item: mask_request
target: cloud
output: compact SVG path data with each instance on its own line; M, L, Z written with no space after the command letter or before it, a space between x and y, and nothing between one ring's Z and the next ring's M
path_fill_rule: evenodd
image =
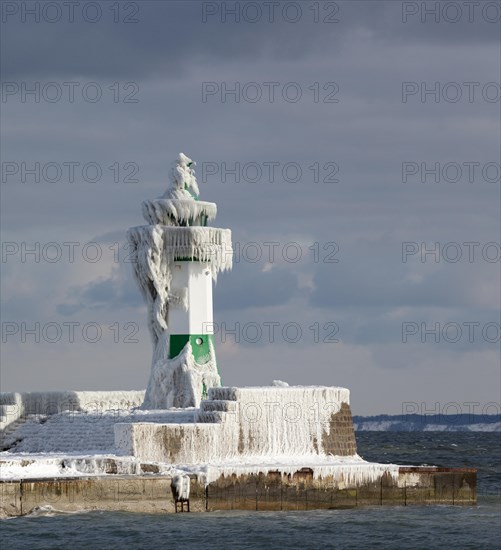
M126 265L113 268L111 276L107 278L100 278L85 285L70 287L67 293L67 301L57 305L56 311L63 316L70 316L84 310L96 310L105 309L109 311L115 311L128 308L136 308L142 306L142 302L139 290L135 285L131 275L127 274L125 270L131 267Z
M39 24L29 14L23 23L21 12L6 17L4 40L9 49L3 47L2 68L3 78L57 76L112 77L134 79L166 73L175 79L189 71L195 63L214 67L225 62L237 60L243 63L253 59L287 60L315 56L332 47L343 52L343 45L350 36L367 37L376 42L385 42L393 45L411 42L431 43L436 45L487 42L497 43L498 34L494 10L483 16L481 7L477 7L474 21L470 22L464 4L457 3L464 11L455 23L456 14L439 13L439 23L435 23L435 16L430 14L422 24L419 3L407 2L338 2L339 14L330 16L328 5L315 12L314 3L298 3L301 14L297 21L294 13L283 15L283 4L278 6L272 23L264 10L256 23L246 22L256 17L247 13L246 2L235 3L240 10L239 17L230 14L232 2L165 2L144 1L135 3L139 7L138 14L112 12L107 2L98 2L103 13L95 23L86 22L77 6L74 20L71 24L63 11L58 22L48 23L42 12ZM406 23L402 22L403 4L416 4L419 13L407 17ZM215 13L204 18L203 11L209 5L215 8ZM138 22L126 24L121 22L128 16ZM338 23L327 23L331 19L338 19ZM89 12L88 19L98 18ZM72 47L60 47L67 43Z
M249 308L264 308L287 304L295 296L299 289L297 276L292 270L282 267L277 267L271 270L263 269L262 265L243 261L234 265L232 272L220 275L214 294L214 301L218 309L225 310L241 310Z
M444 253L444 245L451 241L446 240L438 243L425 243L429 250L436 250L438 254L429 254L424 256L420 255L407 257L403 260L402 252L403 244L391 239L390 242L380 240L376 242L353 241L348 248L340 251L340 262L336 264L319 263L315 271L314 282L315 288L311 295L311 305L319 307L361 307L396 308L408 306L416 308L444 307L453 309L460 308L475 308L496 309L500 296L500 291L495 282L499 276L499 264L487 262L477 246L476 262L469 263L466 247L460 242L452 242L454 249L464 252L461 263L453 263L447 260L451 247ZM490 299L485 301L484 287L488 288Z

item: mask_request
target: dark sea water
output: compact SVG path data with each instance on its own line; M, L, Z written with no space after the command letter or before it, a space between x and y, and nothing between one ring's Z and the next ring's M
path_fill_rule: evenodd
M473 507L434 506L378 507L300 512L224 512L160 515L99 512L42 515L5 520L0 523L0 543L2 549L64 549L187 548L214 549L218 548L315 549L327 548L352 549L374 548L391 549L491 549L501 549L501 435L490 433L407 433L363 432L357 434L360 455L369 460L417 465L425 464L454 467L478 467L478 505Z

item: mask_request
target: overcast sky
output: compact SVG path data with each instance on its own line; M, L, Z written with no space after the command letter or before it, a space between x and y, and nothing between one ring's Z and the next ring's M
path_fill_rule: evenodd
M146 323L146 309L131 276L124 233L131 226L143 224L140 202L164 193L170 164L180 150L195 160L202 199L218 203L218 216L212 225L231 228L236 252L233 272L220 274L214 293L217 357L224 385L265 385L278 378L293 384L341 385L350 388L354 414L400 413L405 403L417 403L415 412L447 412L447 403L457 403L463 413L474 402L477 411L499 412L500 372L500 90L500 2L448 2L447 11L430 12L437 3L405 2L203 2L193 1L81 2L72 6L43 2L2 2L1 74L2 238L2 391L140 389L147 385L152 350Z

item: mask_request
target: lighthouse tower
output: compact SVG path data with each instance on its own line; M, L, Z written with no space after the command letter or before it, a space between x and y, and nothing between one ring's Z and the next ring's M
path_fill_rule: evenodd
M214 219L217 211L216 204L199 200L199 191L193 167L195 163L181 152L172 169L170 186L161 198L142 202L143 215L148 225L130 228L127 235L133 250L134 274L148 307L148 321L154 347L151 373L143 408L156 409L199 406L209 387L220 386L214 347L213 324L212 283L220 272L232 268L231 230L207 227L207 222Z

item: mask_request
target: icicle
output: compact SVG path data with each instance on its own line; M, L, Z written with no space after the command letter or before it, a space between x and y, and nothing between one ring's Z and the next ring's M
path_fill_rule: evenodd
M201 482L207 485L216 480L222 475L226 477L265 474L278 471L282 476L292 476L299 470L306 467L312 470L314 479L323 479L330 478L339 489L351 488L378 481L384 475L390 475L394 481L398 481L400 466L392 464L369 463L357 455L352 457L344 458L335 457L329 460L319 460L314 457L295 456L291 457L270 457L264 462L262 457L246 457L245 462L230 462L218 464L217 466L209 465L190 468L191 472L196 473Z

